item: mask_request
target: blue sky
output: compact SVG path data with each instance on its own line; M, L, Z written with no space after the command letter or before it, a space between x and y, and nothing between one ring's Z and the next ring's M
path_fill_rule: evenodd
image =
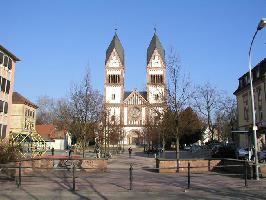
M248 65L247 54L251 39L261 18L266 16L266 0L260 0L197 0L145 0L125 1L111 0L107 1L71 0L31 0L11 0L7 1L1 0L1 18L0 43L20 58L21 62L17 63L14 89L35 102L38 96L45 95L56 98L64 97L73 82L80 82L87 67L90 67L93 86L103 92L104 84L104 70L105 52L113 36L115 27L125 50L126 76L125 86L127 90L137 89L141 90L145 89L146 79L146 51L156 26L158 35L167 53L173 46L180 56L183 71L189 74L194 84L202 84L208 82L231 95L238 85L238 78L244 73L248 71ZM266 57L266 28L257 35L252 54L254 65Z

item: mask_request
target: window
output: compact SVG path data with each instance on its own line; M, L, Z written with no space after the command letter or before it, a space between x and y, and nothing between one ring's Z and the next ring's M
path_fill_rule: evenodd
M163 76L161 75L150 75L150 82L153 84L162 84L163 82Z
M249 115L248 102L248 94L244 94L246 95L243 95L242 99L243 97L243 103L244 111L243 109L244 113L244 121L245 119L248 123L249 119Z
M7 94L9 94L10 88L10 82L11 81L7 80L6 91Z
M4 107L4 113L7 114L8 112L8 104L9 103L5 102Z
M2 77L1 84L1 91L5 92L6 83L6 79Z
M28 128L27 127L27 120L25 119L24 129Z
M2 130L2 138L5 138L6 137L6 133L7 125L3 125Z
M120 75L109 75L108 78L108 83L120 83Z
M115 100L115 94L112 94L112 100Z
M4 61L3 66L6 67L8 66L8 57L6 56L4 56Z
M261 91L261 87L258 87L256 88L258 97L258 101L262 101Z
M35 112L33 110L32 115L33 119L35 116Z
M13 69L12 68L12 60L13 59L9 58L8 67L9 70Z
M114 122L115 120L115 116L113 114L111 117L111 121Z
M3 59L4 55L1 51L0 54L0 64L4 63L3 62Z
M0 112L3 112L4 108L4 101L0 101Z
M155 100L158 100L159 98L159 94L155 94L154 97Z
M257 78L259 78L260 74L260 70L258 69L257 68L256 77Z

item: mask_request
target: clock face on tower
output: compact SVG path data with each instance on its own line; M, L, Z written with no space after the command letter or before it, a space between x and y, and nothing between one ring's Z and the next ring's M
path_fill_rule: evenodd
M131 118L135 120L139 118L141 113L140 109L138 107L134 107L130 109L130 114Z

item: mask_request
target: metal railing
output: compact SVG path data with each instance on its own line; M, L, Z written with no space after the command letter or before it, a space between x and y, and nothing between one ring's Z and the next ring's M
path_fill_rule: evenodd
M140 170L146 170L155 171L160 172L158 171L164 169L173 170L177 170L184 169L188 172L178 172L183 175L187 177L186 189L191 189L191 185L193 182L193 175L199 174L210 175L218 175L213 173L211 173L210 165L206 166L194 167L188 161L187 166L179 167L155 168L148 167L144 168L137 167L137 166L133 168L134 164L130 163L128 168L111 168L110 170L129 170L129 176L128 184L129 182L128 190L133 190L134 182L134 172ZM38 167L33 168L39 170L54 170L52 171L61 170L71 172L71 176L65 176L63 178L72 179L72 186L71 190L75 191L76 189L77 178L79 178L76 172L83 170L98 170L94 168L80 168L74 163L70 169L66 167L64 168L60 168ZM248 167L251 167L251 172L255 164L249 165L248 166L247 162L243 162L243 165L227 165L211 166L213 170L214 169L225 169L229 167L238 167L242 169L243 173L219 173L219 175L228 175L232 176L232 175L241 177L244 179L243 186L246 187L248 186ZM15 177L15 183L19 189L22 185L22 181L24 177L40 177L45 178L44 176L40 176L32 174L31 176L27 175L23 175L23 170L28 169L33 169L32 167L28 167L22 166L22 161L20 161L17 166L0 165L0 169L13 169L18 170ZM209 170L205 172L192 172L192 170L198 168L206 168ZM69 160L75 160L74 158ZM264 163L260 165L265 165Z

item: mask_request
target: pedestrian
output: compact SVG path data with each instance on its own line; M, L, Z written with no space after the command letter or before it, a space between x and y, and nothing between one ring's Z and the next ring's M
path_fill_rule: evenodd
M69 151L69 157L71 157L72 149L70 146Z
M132 148L130 146L128 150L129 154L129 158L131 158Z
M52 156L54 156L54 148L53 146L51 150Z

